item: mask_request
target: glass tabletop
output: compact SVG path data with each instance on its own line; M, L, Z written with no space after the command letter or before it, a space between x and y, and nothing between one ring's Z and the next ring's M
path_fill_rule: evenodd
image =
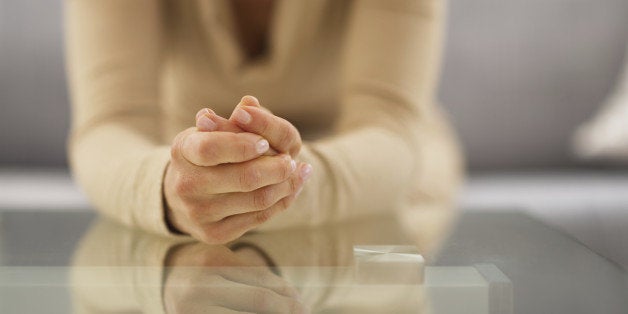
M263 233L251 233L226 246L209 246L184 237L168 238L126 228L90 212L0 212L0 313L140 313L232 313L241 312L284 313L288 312L345 313L626 313L628 306L625 271L612 261L596 253L572 238L522 213L514 212L459 212L427 210L412 217L376 216L358 221Z

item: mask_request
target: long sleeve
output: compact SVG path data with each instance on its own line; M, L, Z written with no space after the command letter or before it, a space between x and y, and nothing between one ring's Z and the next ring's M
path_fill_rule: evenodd
M338 221L398 208L408 208L416 205L452 201L461 179L461 159L455 140L438 108L433 103L440 60L444 2L439 0L361 0L353 2L343 55L341 114L337 129L333 135L307 144L299 158L314 165L314 175L293 207L261 228L272 229L288 226L311 225L329 221Z
M97 209L123 223L159 233L168 233L164 219L162 199L162 179L170 156L168 147L160 144L159 70L162 40L161 2L156 0L112 1L68 0L66 4L66 32L67 62L73 109L72 125L69 143L70 162L74 176Z

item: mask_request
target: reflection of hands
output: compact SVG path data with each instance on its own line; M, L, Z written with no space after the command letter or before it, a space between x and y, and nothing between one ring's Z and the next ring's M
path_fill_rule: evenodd
M172 156L164 180L164 195L168 206L167 217L172 227L210 244L226 243L237 238L247 231L256 227L290 205L312 172L311 165L294 161L301 147L300 133L289 122L273 115L261 107L254 97L244 97L229 121L206 109L200 111L196 118L197 127L185 130L176 137L172 145ZM269 153L271 147L281 154Z
M253 267L229 249L221 246L208 246L200 243L184 245L173 249L169 254L166 260L167 270L163 292L165 309L169 313L229 313L239 311L261 313L306 313L310 310L299 301L298 291L286 281L273 273L266 267Z

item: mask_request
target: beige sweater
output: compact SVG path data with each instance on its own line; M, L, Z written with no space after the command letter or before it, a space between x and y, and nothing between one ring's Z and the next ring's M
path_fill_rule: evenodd
M273 20L268 58L248 63L237 42L227 0L133 0L66 0L67 60L73 107L72 128L69 143L70 162L75 177L96 208L123 223L163 234L169 233L164 218L162 187L164 171L169 161L169 145L177 133L193 125L196 111L208 106L227 117L244 94L257 96L262 104L297 126L306 142L298 159L313 164L314 174L295 203L286 211L262 226L268 228L308 225L348 219L417 204L450 202L460 179L461 165L457 147L447 124L433 102L440 60L444 4L438 0L317 0L299 1L277 0Z

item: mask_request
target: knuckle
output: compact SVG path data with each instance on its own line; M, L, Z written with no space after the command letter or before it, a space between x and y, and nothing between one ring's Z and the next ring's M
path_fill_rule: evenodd
M201 204L197 202L189 206L188 212L188 216L192 221L196 222L203 221L208 219L213 220L215 216L215 211L211 204Z
M272 199L273 193L272 189L268 188L263 188L256 191L253 195L253 200L254 206L255 208L260 210L265 209L271 206L272 204Z
M239 156L241 159L242 160L247 160L250 156L254 154L254 149L249 148L252 146L250 144L244 141L243 141L238 145L237 149Z
M217 209L210 205L208 206L206 206L204 210L204 218L209 221L214 222L221 220L223 218L220 214L219 216Z
M216 160L218 153L217 155L218 150L216 148L216 144L211 140L207 138L204 138L204 139L200 141L198 146L196 148L196 153L199 157L202 160L206 162Z
M229 241L230 240L227 234L219 228L215 226L209 226L204 228L201 236L202 236L201 240L206 243L209 244L214 245L219 244L223 244Z
M282 285L277 288L278 292L282 295L286 295L286 296L291 294L292 293L292 289L288 288L290 287L284 283L282 283Z
M278 207L280 211L282 211L286 209L290 206L292 202L292 198L288 197L286 197L284 198L278 202Z
M226 133L222 133L220 138L224 141L230 143L237 143L242 141L242 133L236 133L228 132Z
M294 193L298 190L299 186L299 183L298 183L296 178L293 178L287 182L289 182L289 194L293 194Z
M266 269L251 269L250 276L250 277L253 281L252 280L252 284L259 287L263 286L268 283L271 282L272 278L269 278L269 276Z
M267 221L271 218L273 213L270 209L265 209L267 210L262 210L255 213L255 220L257 224L261 224L266 222Z
M171 160L175 160L178 158L180 149L180 145L179 143L175 141L171 146L170 149L170 154Z
M277 203L277 211L280 211L278 212L285 210L289 205L289 201L287 197L285 197Z
M241 189L245 191L253 191L260 181L262 176L260 170L253 167L246 167L241 173L239 178L240 182Z
M268 132L270 130L271 124L269 120L270 119L265 118L263 119L259 119L259 129L260 133L264 134Z
M288 151L291 147L294 140L294 134L292 128L282 128L280 133L279 134L277 146L281 147L285 150L283 151Z
M170 148L170 155L172 160L174 160L178 159L181 154L182 147L185 137L185 132L181 132L174 139Z
M236 134L235 133L229 136L229 142L234 143L233 148L233 152L234 158L241 160L247 160L255 154L255 149L251 142L255 142L254 137L248 134L244 133L240 133Z
M298 293L295 288L291 287L288 282L287 282L281 278L282 280L277 289L280 295L289 296L294 295Z
M263 311L269 309L272 303L272 297L273 297L271 293L265 290L259 290L254 293L253 298L255 306Z
M294 156L298 155L299 151L300 152L302 145L302 141L300 135L298 131L294 130L295 134L296 132L293 143L291 144L290 153Z
M179 195L189 195L193 194L196 184L196 179L189 175L178 175L175 181L174 188L175 192Z
M181 132L176 135L172 143L170 152L173 159L184 158L184 151L189 144L188 142L194 133L194 128L189 128Z
M292 173L291 164L291 160L290 158L282 157L275 167L277 167L277 171L280 175L282 180L288 179L291 175Z
M196 204L192 204L187 207L187 215L190 220L194 222L195 222L199 221L202 217L202 212L201 208L197 205Z

